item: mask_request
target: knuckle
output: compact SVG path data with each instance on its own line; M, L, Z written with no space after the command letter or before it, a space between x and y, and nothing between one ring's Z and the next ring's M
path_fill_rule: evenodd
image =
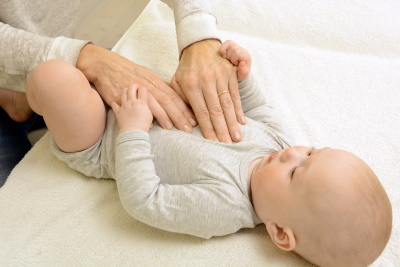
M176 101L180 99L179 95L175 93L171 93L170 96L171 100L175 102Z
M209 119L210 115L209 111L206 109L201 109L197 111L196 114L197 119L201 120L208 119Z
M209 70L205 70L203 71L202 71L200 75L203 81L207 82L205 83L209 83L213 81L214 81L214 77L213 72L212 72Z
M161 95L158 100L159 101L161 105L170 105L173 101L173 100L170 96L165 94L161 94Z
M221 128L216 128L215 131L218 137L227 137L229 136L229 132L227 128L225 127Z
M240 100L240 94L234 90L232 90L231 92L230 90L230 95L232 100L236 101Z
M188 74L177 81L179 85L180 83L181 88L189 90L194 90L199 87L199 85L198 76L194 74Z
M220 101L222 109L228 109L233 108L233 103L231 98L229 97L225 97L222 99L220 99Z
M203 132L204 133L208 136L207 138L215 135L215 129L211 123L209 123L201 125L201 128Z
M184 121L185 119L185 117L183 113L179 112L175 115L174 116L174 121L179 122Z
M217 105L210 107L209 112L211 116L212 117L216 117L223 116L223 112L222 108L218 105Z
M236 119L233 119L226 122L227 123L227 127L232 130L235 131L240 131L240 128L238 127L238 123Z

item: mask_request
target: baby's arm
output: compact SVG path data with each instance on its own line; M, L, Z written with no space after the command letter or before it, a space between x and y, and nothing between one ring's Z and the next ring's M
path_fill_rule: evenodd
M151 127L152 122L153 118L152 114L147 103L147 89L142 86L135 85L136 84L124 89L121 96L121 107L115 102L112 103L111 106L116 116L120 130L118 131L121 133L128 131L136 130L140 130L148 132Z
M205 238L229 234L237 231L243 226L242 213L246 209L247 201L236 202L231 200L231 196L246 198L240 191L229 186L221 186L208 176L196 183L180 184L170 184L163 182L157 174L152 155L149 134L143 131L127 131L118 135L117 140L115 163L116 163L116 179L119 197L124 208L134 218L142 222L161 229L173 232L183 233Z

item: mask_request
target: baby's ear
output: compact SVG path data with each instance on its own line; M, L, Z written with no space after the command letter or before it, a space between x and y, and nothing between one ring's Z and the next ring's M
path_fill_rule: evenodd
M271 238L276 245L283 250L288 251L290 251L294 249L296 245L296 240L293 232L291 228L287 227L282 227L275 223L269 220L268 220L266 224L266 228Z

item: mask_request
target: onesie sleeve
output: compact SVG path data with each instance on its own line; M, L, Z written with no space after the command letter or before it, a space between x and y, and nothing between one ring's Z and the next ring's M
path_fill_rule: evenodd
M236 201L231 201L235 196L232 190L228 195L229 186L216 184L213 180L205 181L201 180L192 184L166 184L160 183L160 177L156 174L148 133L140 131L132 131L119 134L117 138L116 155L116 180L120 199L126 211L136 219L154 227L173 232L188 234L204 238L210 238L214 236L220 236L236 232L247 222L242 222L243 212L247 212L244 203L242 208Z
M88 41L77 40L64 37L49 38L22 30L0 22L0 87L11 90L25 92L25 87L27 76L39 63L52 59L61 59L66 61L75 66L81 49Z
M183 49L195 42L207 39L220 39L217 28L217 21L212 9L212 1L206 0L162 0L174 11L174 13L179 53L181 56Z
M268 105L259 85L252 73L247 79L239 83L239 90L241 98L242 107L246 117L250 118L257 121L261 122L269 126L273 131L275 135L279 138L282 143L282 146L287 147L291 146L295 143L295 139L290 130L290 127L285 123L285 119L281 117L278 117L273 107Z

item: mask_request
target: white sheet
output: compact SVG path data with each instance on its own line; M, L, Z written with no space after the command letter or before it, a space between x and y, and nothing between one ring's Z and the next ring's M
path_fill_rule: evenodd
M235 41L248 49L253 56L253 72L269 91L265 96L281 117L289 122L300 144L341 148L355 153L372 166L386 189L393 204L393 232L389 244L374 266L395 266L400 264L400 114L400 2L388 0L379 1L367 0L310 1L280 0L257 1L226 0L215 3L222 36ZM50 265L65 266L80 265L195 266L249 265L304 266L310 265L293 253L286 253L276 248L267 236L262 225L224 237L208 240L162 231L145 225L133 219L122 209L114 181L88 178L72 170L53 156L49 150L49 137L45 135L14 170L6 184L0 190L0 263L7 265ZM166 5L153 0L116 46L114 50L142 65L148 66L168 82L178 64L173 17Z

